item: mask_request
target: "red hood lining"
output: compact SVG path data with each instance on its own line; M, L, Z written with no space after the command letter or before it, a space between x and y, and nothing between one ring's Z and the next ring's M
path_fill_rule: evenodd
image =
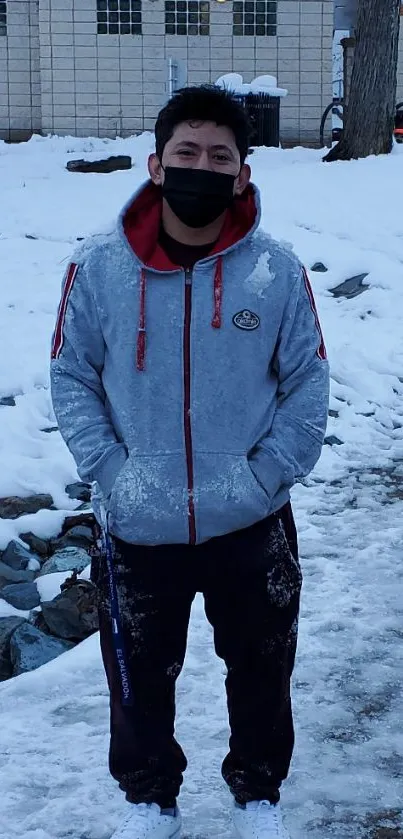
M134 200L125 213L123 220L124 231L130 245L136 255L145 266L156 270L165 271L173 270L178 267L172 263L158 242L162 211L162 195L161 188L149 182ZM227 212L223 227L218 240L212 250L211 255L220 253L244 238L254 225L257 213L254 189L250 183L242 194L236 197Z

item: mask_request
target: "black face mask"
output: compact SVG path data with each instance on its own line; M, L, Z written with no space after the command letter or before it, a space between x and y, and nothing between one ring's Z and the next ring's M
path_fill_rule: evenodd
M228 174L206 170L168 166L165 170L165 179L162 188L163 195L174 214L186 225L193 228L203 228L215 221L230 205L234 197L233 192L235 176Z

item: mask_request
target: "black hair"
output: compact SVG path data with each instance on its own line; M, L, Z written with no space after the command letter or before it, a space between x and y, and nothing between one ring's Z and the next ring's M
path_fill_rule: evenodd
M250 127L247 115L241 103L228 91L213 85L203 85L183 88L175 92L172 97L160 112L155 125L156 153L161 163L164 148L166 144L172 137L176 126L183 122L207 121L228 127L234 134L242 166L246 158L248 151L248 142L250 134Z

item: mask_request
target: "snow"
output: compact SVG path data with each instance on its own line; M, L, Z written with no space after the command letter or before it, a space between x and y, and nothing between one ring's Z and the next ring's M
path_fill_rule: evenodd
M44 602L52 600L61 593L61 585L72 575L72 571L63 571L61 572L54 572L38 577L35 582L40 598L41 602ZM77 575L77 579L83 579L88 580L90 575L90 564L84 571Z
M402 650L403 434L403 243L399 186L403 181L403 150L400 146L388 157L325 166L317 149L257 149L250 159L254 179L262 190L264 227L277 239L290 243L308 267L318 260L328 265L328 273L310 273L328 349L332 375L332 392L328 434L339 438L341 445L326 446L315 472L292 492L298 527L304 580L299 646L293 691L297 740L291 774L283 789L284 810L294 839L381 839L382 818L396 839L402 835L401 788L403 654ZM77 479L75 467L57 432L44 433L55 424L48 393L49 346L63 272L77 238L110 225L123 203L146 175L146 159L153 146L151 134L125 140L37 138L16 147L0 143L0 179L3 199L0 208L0 397L16 395L16 407L0 407L0 495L52 492L57 508L11 522L0 520L0 549L19 534L30 530L46 538L59 532L65 514L78 505L66 497L63 486ZM127 806L107 768L109 708L97 634L46 666L0 685L0 710L2 725L0 823L0 839L108 839ZM177 734L190 760L181 798L187 836L230 839L229 797L220 778L220 763L226 751L228 733L224 689L224 666L213 654L212 635L199 598L194 604L186 665L179 681ZM134 169L105 176L67 173L64 168L68 158L132 153ZM365 271L370 288L353 300L335 299L330 290L349 277ZM54 596L60 584L59 574L40 579L41 595Z
M249 290L253 290L258 297L262 297L266 288L270 285L274 278L274 276L270 270L270 254L267 252L260 255L254 268L250 275L245 280L245 287Z
M215 83L216 86L229 90L236 94L240 94L244 95L250 93L265 93L275 97L284 98L289 93L286 89L277 87L277 78L268 74L257 77L250 83L244 83L241 75L237 73L228 73L219 77Z
M17 609L8 603L4 600L0 598L0 618L5 617L15 616L19 617L28 618L29 614L29 611L21 610Z

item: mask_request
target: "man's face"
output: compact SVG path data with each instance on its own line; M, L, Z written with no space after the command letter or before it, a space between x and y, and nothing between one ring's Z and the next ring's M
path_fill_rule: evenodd
M234 185L234 195L241 194L249 182L250 176L250 167L244 164L241 169L239 152L232 132L227 126L219 126L212 122L185 122L180 124L175 128L172 138L165 144L161 163L155 154L151 155L149 161L149 171L154 184L163 185L165 176L164 168L169 167L176 167L197 169L213 171L233 175L236 179Z

